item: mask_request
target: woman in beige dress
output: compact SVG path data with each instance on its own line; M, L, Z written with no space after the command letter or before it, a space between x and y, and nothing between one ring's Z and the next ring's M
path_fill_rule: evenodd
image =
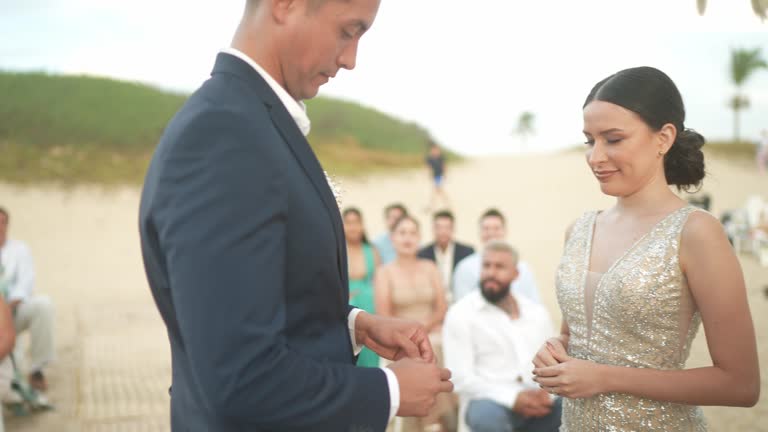
M430 338L439 364L442 364L442 353L440 341L440 331L447 307L440 273L434 262L417 257L420 241L419 222L407 215L400 218L395 224L392 231L392 242L397 255L394 261L379 268L374 278L375 306L378 315L410 319L420 322L430 334ZM426 419L414 420L415 426L407 424L405 430L434 431L438 432L443 430L440 424L440 415L446 410L449 403L443 395Z
M587 149L586 160L603 193L617 198L614 206L604 211L587 213L577 220L567 231L564 253L557 272L557 294L563 317L561 335L546 342L534 360L536 381L551 393L565 397L561 431L575 432L604 431L706 431L706 425L698 405L754 406L759 398L760 381L755 336L740 265L717 218L689 205L672 191L669 185L685 190L699 186L704 176L703 137L684 126L685 113L681 95L669 77L657 69L643 67L623 70L599 82L586 99L583 111ZM691 343L702 321L713 365L706 367L685 369Z

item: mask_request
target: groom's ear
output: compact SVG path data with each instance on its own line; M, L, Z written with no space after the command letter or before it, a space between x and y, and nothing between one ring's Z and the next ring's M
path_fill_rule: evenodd
M270 3L270 8L272 17L277 24L285 24L293 14L296 14L297 12L304 13L306 8L306 0L261 0Z

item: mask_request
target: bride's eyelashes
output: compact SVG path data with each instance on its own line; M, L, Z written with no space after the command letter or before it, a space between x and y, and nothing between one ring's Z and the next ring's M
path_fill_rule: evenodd
M623 138L618 138L614 139L606 140L606 143L611 144L611 145L621 143L619 142L623 141ZM594 146L595 143L594 140L588 140L584 142L584 144L590 146Z

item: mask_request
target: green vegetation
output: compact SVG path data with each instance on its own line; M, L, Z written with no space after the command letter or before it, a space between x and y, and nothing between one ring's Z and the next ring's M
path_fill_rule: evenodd
M768 0L751 0L751 3L753 11L760 19L764 21L768 16ZM700 15L704 15L707 5L707 0L697 0L697 8Z
M50 182L68 184L88 183L109 184L140 184L152 153L166 124L186 99L186 95L165 92L145 85L84 76L61 76L38 73L0 73L0 180L16 183ZM309 139L327 170L336 175L353 175L384 169L421 166L430 135L422 128L353 103L319 97L308 104L314 127Z
M749 98L743 93L743 87L747 80L757 71L761 69L768 68L768 64L762 57L761 48L753 49L733 49L731 52L731 60L730 71L731 79L737 90L734 96L730 99L729 104L730 108L734 111L734 135L733 140L740 143L740 111L749 108L750 102Z

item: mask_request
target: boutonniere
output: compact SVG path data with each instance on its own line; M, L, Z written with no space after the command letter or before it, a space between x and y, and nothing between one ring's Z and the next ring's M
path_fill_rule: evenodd
M332 178L325 170L324 173L328 184L336 201L338 207L341 212L342 206L342 194L343 190L340 185L337 179Z

